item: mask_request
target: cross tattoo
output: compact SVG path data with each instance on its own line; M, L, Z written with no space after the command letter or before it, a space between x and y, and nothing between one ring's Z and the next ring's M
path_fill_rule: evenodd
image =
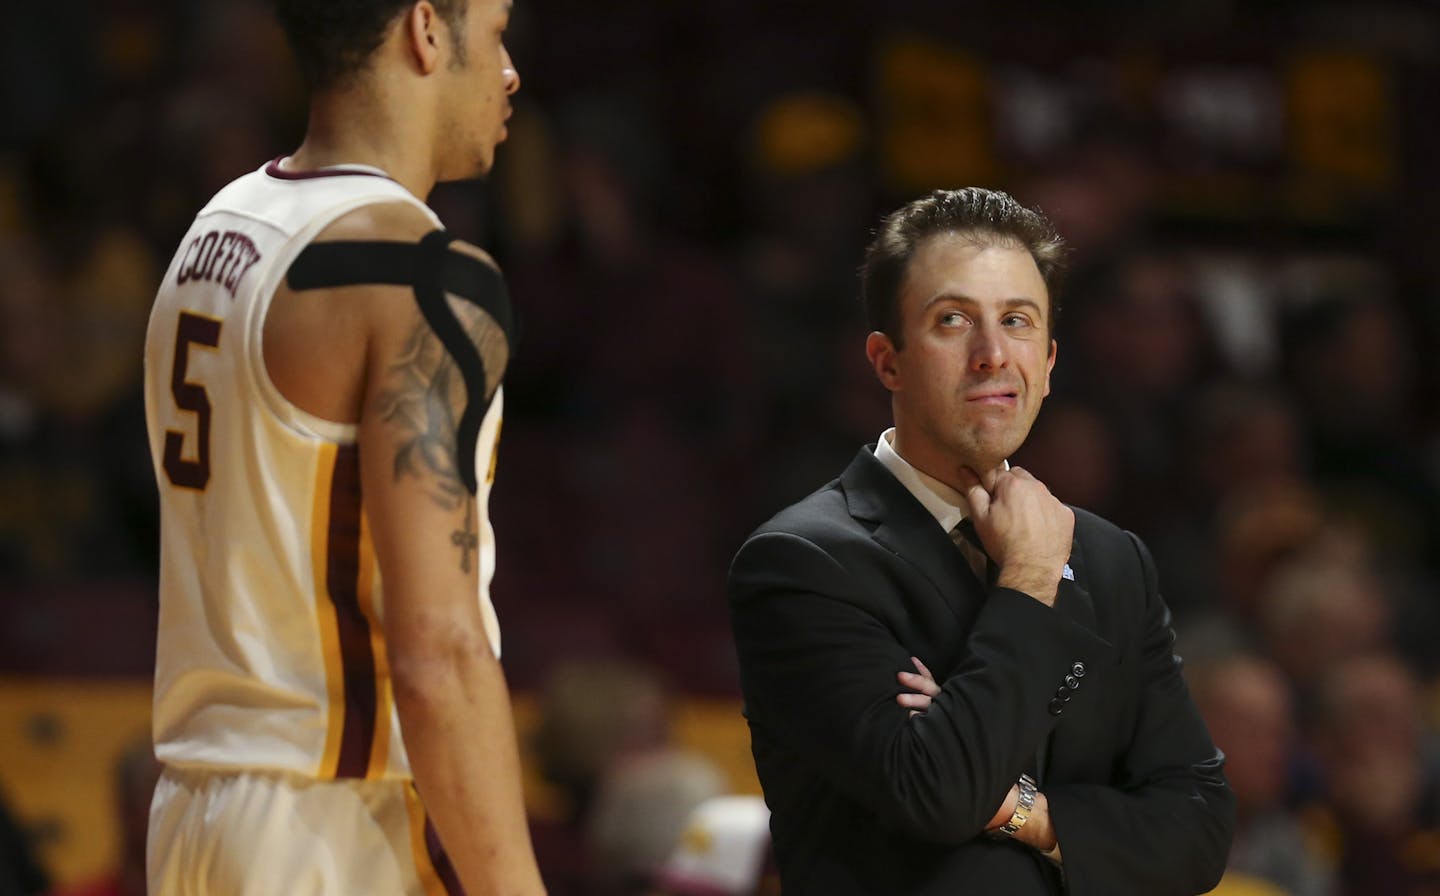
M460 565L462 572L468 573L470 569L470 554L478 548L478 538L475 533L472 518L473 504L467 501L464 528L453 531L450 540L453 545L461 549L461 560Z

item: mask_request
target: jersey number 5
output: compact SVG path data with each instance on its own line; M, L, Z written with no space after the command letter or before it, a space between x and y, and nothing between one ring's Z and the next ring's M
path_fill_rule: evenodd
M197 420L196 432L198 444L194 460L182 456L184 433L167 429L164 445L163 468L173 485L203 491L210 477L210 440L211 406L205 387L185 379L191 344L213 349L219 346L221 321L182 310L178 322L171 382L172 394L179 409L195 413Z

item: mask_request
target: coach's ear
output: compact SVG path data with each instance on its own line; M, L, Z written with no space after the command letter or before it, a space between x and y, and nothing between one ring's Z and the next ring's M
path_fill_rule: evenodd
M872 331L867 338L865 346L867 357L879 381L890 391L899 391L901 387L900 376L895 363L898 350L888 335L880 331Z

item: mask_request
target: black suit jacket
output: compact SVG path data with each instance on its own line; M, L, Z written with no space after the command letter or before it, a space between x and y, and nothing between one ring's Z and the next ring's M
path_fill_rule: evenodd
M1071 562L1075 580L1063 580L1053 609L1013 589L984 588L936 520L866 448L840 477L762 526L743 545L730 569L730 603L754 758L772 815L775 854L787 896L1060 893L1088 896L1196 894L1214 887L1224 869L1233 827L1234 803L1216 750L1186 690L1150 554L1136 537L1078 508ZM1064 866L1063 879L1034 849L986 838L982 830L1022 771L1035 771L1037 755ZM914 717L896 703L896 672L912 669L910 656L918 656L943 684L929 711Z

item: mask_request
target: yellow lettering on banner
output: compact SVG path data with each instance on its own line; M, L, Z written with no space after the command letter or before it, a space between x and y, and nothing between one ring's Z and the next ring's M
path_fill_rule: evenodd
M907 194L944 186L990 182L998 172L993 151L993 130L990 109L990 84L982 62L964 53L922 37L908 36L890 40L879 52L877 77L879 118L878 147L882 178L893 191Z
M1289 133L1292 158L1303 178L1319 178L1341 188L1360 188L1379 192L1388 191L1394 182L1396 164L1393 87L1388 73L1377 59L1354 52L1320 52L1298 55L1289 66Z

